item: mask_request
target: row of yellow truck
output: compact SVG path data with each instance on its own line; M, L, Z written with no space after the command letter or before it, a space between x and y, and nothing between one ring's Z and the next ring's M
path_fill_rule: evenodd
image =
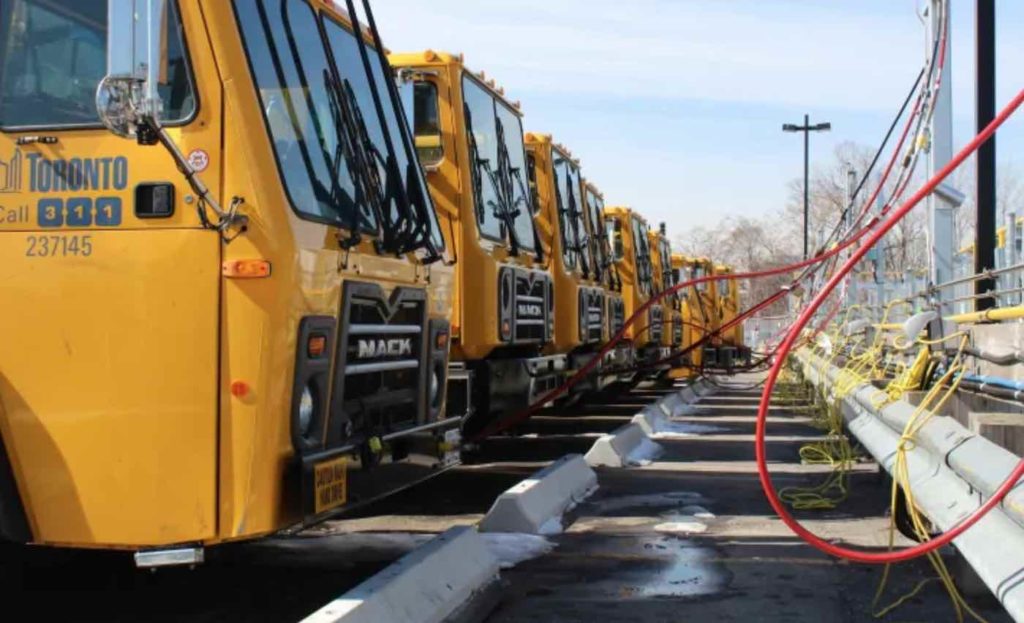
M481 74L467 70L461 56L431 52L387 55L375 29L350 20L355 4L320 0L25 0L0 4L0 280L4 305L0 339L0 539L24 543L132 549L146 565L192 563L204 547L312 523L434 474L458 461L461 444L504 418L513 418L586 365L643 304L680 281L729 269L672 253L666 233L627 207L610 207L570 151L545 134L523 133L521 108ZM686 378L708 364L726 366L743 339L739 328L715 336L685 358L669 359L736 316L740 299L734 281L710 282L663 298L625 331L625 337L568 396L575 401L644 379Z

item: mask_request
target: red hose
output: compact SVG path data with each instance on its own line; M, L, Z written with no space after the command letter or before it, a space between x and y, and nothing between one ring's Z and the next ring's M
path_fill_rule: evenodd
M676 293L683 289L711 281L727 281L737 279L753 279L772 276L803 269L837 256L869 232L891 206L886 206L882 213L873 217L861 228L831 249L813 257L788 265L760 271L722 275L707 276L677 284L655 295L632 314L617 333L579 370L563 384L547 393L523 411L510 418L500 419L485 426L471 441L478 441L483 438L503 431L529 418L545 405L561 396L592 372L606 354L612 350L625 336L625 332L652 306L665 297ZM890 160L875 190L869 198L855 222L859 224L864 218L884 186L895 164L912 127L915 116L920 113L923 100L926 90L922 90L914 109L908 117L906 125ZM731 328L768 304L766 299L725 326ZM669 361L681 357L706 341L710 336L706 335L695 344L665 360ZM945 30L940 44L939 77L945 61ZM785 289L770 297L772 303L790 292ZM789 287L794 287L807 275L802 275Z
M797 264L770 269L756 273L743 273L703 277L675 285L654 296L631 315L612 339L607 343L579 370L563 384L550 391L524 410L512 417L496 420L487 425L470 440L474 442L506 430L527 419L537 412L546 404L558 398L590 373L610 350L624 338L626 330L635 323L646 310L662 298L678 290L712 280L723 280L775 275L801 268L828 258L828 253ZM704 336L699 341L680 352L666 359L666 361L685 355L704 343L715 334L733 327L761 309L780 299L790 292L787 288L774 294L741 314L715 331Z
M837 546L820 538L799 524L780 500L769 473L765 448L766 421L773 390L784 363L800 333L835 288L878 241L988 139L1024 102L1024 90L1021 90L993 121L905 203L883 222L828 281L822 289L801 313L780 346L777 358L769 372L759 404L755 436L756 458L761 485L772 507L787 526L807 543L825 553L856 562L878 564L901 562L925 555L949 543L978 521L1004 498L1024 474L1024 459L1019 463L1005 481L988 500L968 517L934 539L906 549L889 552L877 553Z

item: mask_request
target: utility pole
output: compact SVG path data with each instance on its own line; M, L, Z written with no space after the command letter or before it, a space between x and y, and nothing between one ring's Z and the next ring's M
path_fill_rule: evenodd
M954 230L955 210L958 206L955 190L943 185L928 197L928 226L929 278L933 286L954 279L953 258L955 249ZM928 179L943 167L952 159L952 87L951 78L952 54L951 29L946 27L946 57L940 78L941 82L940 91L936 98L930 131L931 141L928 163ZM929 9L930 34L935 39L941 38L940 27L950 23L950 2L946 0L932 0ZM951 293L940 290L933 294L937 301L952 297Z
M803 125L787 124L783 125L783 132L804 132L804 209L803 238L803 256L805 260L809 258L809 145L809 134L813 131L827 131L831 129L831 123L821 123L811 126L809 120L809 115L805 114Z
M855 194L857 187L858 178L856 170L852 168L847 171L847 207L844 227L847 232L852 231L852 225L854 221L854 216L857 212L854 206ZM860 277L856 269L852 274L848 291L847 304L859 304L858 284Z
M995 268L995 247L997 231L996 160L996 138L993 134L977 151L976 182L976 228L974 274L980 274ZM976 0L976 128L980 132L994 119L996 110L995 91L996 82L995 71L996 55L995 42L995 0ZM975 294L985 294L996 289L995 279L985 278L975 280ZM995 298L985 297L975 299L975 311L982 311L995 307L998 302ZM1008 229L1006 238L1008 246L1014 239L1015 227Z

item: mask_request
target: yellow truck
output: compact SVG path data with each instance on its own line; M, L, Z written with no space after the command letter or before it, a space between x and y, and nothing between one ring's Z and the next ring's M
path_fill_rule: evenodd
M715 352L709 341L700 346L694 346L720 326L716 317L718 313L717 288L715 282L706 282L679 290L679 321L682 326L682 350L688 350L687 354L674 361L670 376L674 378L688 378L698 374L710 355ZM713 274L713 263L705 258L695 258L673 253L670 257L674 282L681 283Z
M604 291L606 306L605 314L606 320L602 338L602 343L607 343L622 330L626 319L626 309L623 294L623 282L613 255L609 231L610 222L605 219L605 198L594 183L584 180L584 191L587 210L586 218L593 254L596 259L597 279ZM633 371L635 356L632 340L622 340L615 344L605 355L601 365L600 380L597 387L613 389L613 384L631 381L635 375Z
M649 233L653 266L653 276L656 292L663 292L671 288L675 283L671 260L671 245L668 239L665 223L660 223L658 230L653 230ZM678 294L674 292L664 295L660 302L663 308L663 326L661 343L663 348L659 361L665 359L678 350L682 343L682 321ZM670 368L669 361L660 366L665 373Z
M680 379L687 379L695 375L695 368L691 366L696 357L691 347L698 338L697 325L694 320L691 302L693 287L677 291L677 308L679 315L679 325L681 332L681 350L687 353L673 359L671 363L672 367L669 373L669 378ZM680 253L672 253L670 257L670 264L672 268L672 278L675 284L682 283L690 279L691 269L691 259Z
M482 74L468 71L461 56L427 50L419 53L392 54L390 58L398 73L405 102L411 102L415 138L446 239L457 260L451 313L453 374L449 394L450 405L468 404L470 413L465 423L464 433L475 436L494 427L500 415L514 416L560 383L566 368L566 356L543 353L555 336L554 281L534 223L535 211L530 191L520 108Z
M606 207L605 215L613 256L618 273L621 277L626 320L632 317L654 294L655 282L648 224L644 218L630 207ZM662 343L664 326L664 306L659 302L650 307L627 328L625 336L632 344L635 354L635 362L638 370L637 379L658 375L658 370L650 367L668 354Z
M460 418L446 416L445 394L454 272L380 39L327 0L86 0L24 0L0 3L2 48L0 88L0 262L5 321L0 326L0 536L16 542L135 550L139 566L199 563L205 545L254 537L308 523L433 474L457 458Z
M731 370L738 360L745 360L749 363L749 350L744 343L743 324L740 322L722 332L715 345L717 349L717 362L720 367ZM734 279L716 281L716 286L719 293L719 327L723 327L732 322L740 313L740 300L739 281ZM724 265L718 265L715 270L717 275L732 275L734 271L731 267Z
M591 226L586 195L587 189L583 182L579 163L567 148L553 142L551 135L527 133L525 137L531 188L538 210L535 220L548 264L554 278L555 306L555 337L545 350L549 354L560 354L568 357L567 377L587 364L596 354L607 338L608 329L606 292L603 283L603 259ZM584 378L568 389L569 399L577 399L587 392L600 390L614 380L603 372L600 363Z
M696 326L693 337L695 343L706 336L712 335L720 325L720 321L716 281L705 281L690 289L689 307L693 322ZM716 365L716 350L714 344L715 337L709 337L703 345L695 349L692 363L699 369L703 367ZM689 261L690 279L698 279L709 276L715 276L715 266L713 261L705 257L693 258Z

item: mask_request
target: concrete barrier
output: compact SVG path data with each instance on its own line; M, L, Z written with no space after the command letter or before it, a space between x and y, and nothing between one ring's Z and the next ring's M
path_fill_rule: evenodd
M593 467L603 466L614 467L623 467L638 464L656 454L661 447L651 441L640 425L634 422L619 428L609 434L602 435L585 455L586 463ZM637 456L641 453L648 456Z
M648 437L652 437L656 434L665 430L667 427L669 420L663 409L657 406L648 406L643 409L632 418L631 422L639 426Z
M576 454L564 457L503 492L496 500L479 525L480 532L511 532L533 534L552 534L562 531L561 518L564 513L586 498L597 489L597 476L581 455Z
M308 623L441 623L464 609L498 579L498 563L474 527L460 526L449 530L416 549L385 569L303 620Z
M658 428L670 418L692 414L694 407L694 403L698 402L701 396L710 393L712 388L701 378L696 383L687 386L661 399L653 405L644 408L635 416L633 421L643 427L648 435L658 432Z

